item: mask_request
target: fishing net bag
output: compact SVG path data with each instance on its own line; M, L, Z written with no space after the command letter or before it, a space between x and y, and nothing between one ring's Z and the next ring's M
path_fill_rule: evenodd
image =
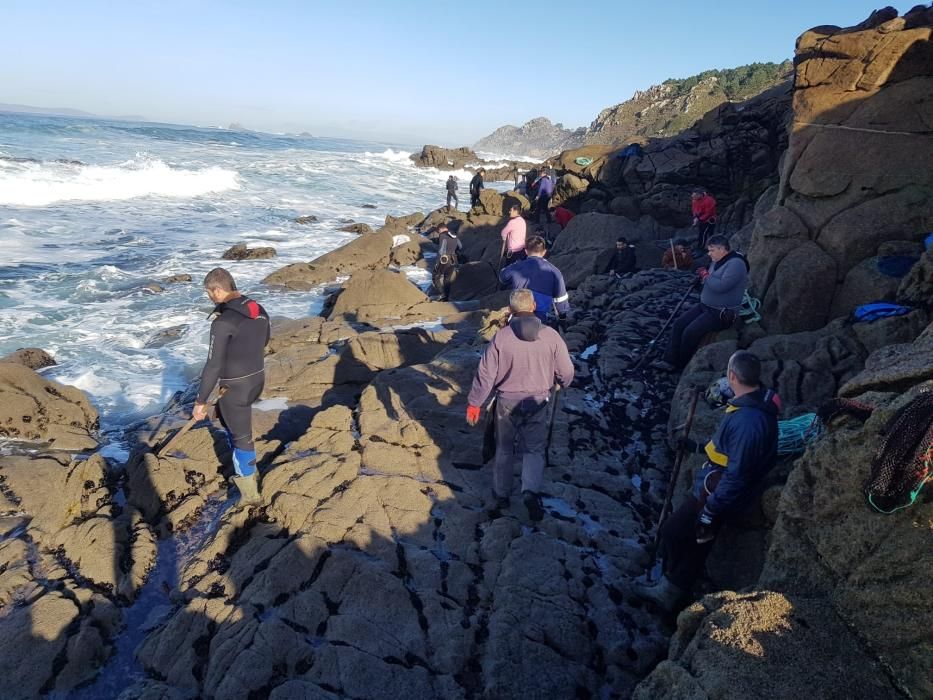
M891 513L911 505L915 502L924 486L933 475L933 392L924 392L900 409L886 424L881 435L881 442L872 461L870 475L863 485L863 491L870 506L881 513Z

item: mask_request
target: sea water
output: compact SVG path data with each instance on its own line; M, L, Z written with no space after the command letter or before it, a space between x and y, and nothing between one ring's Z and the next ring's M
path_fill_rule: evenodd
M337 230L349 221L381 226L385 216L432 210L444 203L446 172L415 167L409 158L413 146L148 123L0 113L0 356L21 347L40 347L52 353L59 365L44 372L47 377L82 389L101 412L102 431L118 444L121 427L158 412L168 399L197 376L204 359L211 307L199 282L216 265L230 268L241 290L259 300L273 317L299 317L317 314L323 302L322 289L299 293L265 288L259 280L289 263L310 260L356 237ZM222 253L234 244L275 247L278 256L268 260L233 262L221 260ZM151 343L155 334L178 325L181 331L168 343ZM461 209L468 200L468 172L454 172L460 179ZM165 285L165 277L189 273L194 283ZM295 217L316 215L317 223L298 224ZM145 289L149 283L164 283L163 293Z

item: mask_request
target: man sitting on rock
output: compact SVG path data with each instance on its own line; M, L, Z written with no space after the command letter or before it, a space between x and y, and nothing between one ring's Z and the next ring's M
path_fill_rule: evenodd
M742 305L746 289L749 267L747 259L731 250L727 237L717 235L710 238L707 248L712 263L709 269L701 268L697 271L703 287L701 292L700 303L692 307L678 317L673 326L668 347L663 360L656 361L653 366L664 371L682 370L694 355L702 339L707 333L720 331L730 327L734 324Z
M504 256L507 264L526 258L525 247L527 232L527 223L521 214L521 205L513 204L509 211L509 220L501 232Z
M432 281L434 288L440 296L441 301L446 301L449 295L451 276L459 262L459 252L462 247L462 242L455 233L451 232L446 224L442 224L437 227L437 234L438 252L436 262L433 270Z
M708 461L696 477L693 492L662 525L659 554L663 561L663 576L654 586L635 586L635 593L673 613L686 600L696 580L701 574L717 533L724 522L751 509L760 497L764 478L777 462L779 402L774 392L761 386L761 363L758 357L747 351L738 351L729 358L727 373L729 385L735 395L728 403L725 417L703 451ZM696 450L696 444L685 446Z
M486 349L480 362L469 394L466 420L471 427L479 421L482 407L493 393L496 397L495 408L496 451L494 471L494 495L498 510L509 508L513 476L513 456L522 455L522 496L530 521L540 521L543 517L541 494L549 427L548 402L550 391L556 380L561 386L568 386L573 380L574 370L566 344L557 332L543 324L535 315L535 297L528 289L519 289L511 293L510 305L513 316L508 326L498 331Z
M511 289L528 289L533 293L536 305L535 313L541 321L547 321L548 315L552 308L556 311L559 320L563 320L570 308L564 280L560 270L544 258L547 251L546 242L541 236L536 235L529 238L525 245L526 259L512 264L503 269L500 275L500 282Z
M217 404L219 418L226 431L233 453L234 481L240 492L240 504L257 504L260 500L255 449L252 434L252 405L259 397L264 385L264 349L270 338L270 320L264 308L238 291L233 276L224 268L215 268L206 275L203 285L209 299L216 305L214 311L215 317L211 326L208 357L202 372L199 391L193 410L193 418L200 421L207 417L207 400L218 381L223 393Z
M619 276L637 271L635 247L630 245L625 237L618 237L615 248L612 252L607 273L613 276Z

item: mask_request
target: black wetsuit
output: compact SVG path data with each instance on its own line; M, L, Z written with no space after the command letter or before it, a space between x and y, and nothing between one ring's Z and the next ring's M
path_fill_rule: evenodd
M479 173L476 173L470 182L471 206L476 206L480 200L480 193L484 188L484 183L483 174Z
M462 247L462 243L456 235L449 231L445 231L438 236L438 243L439 247L437 259L433 272L432 280L435 289L445 301L448 298L452 274L459 262L460 253L459 252Z
M212 323L208 358L203 369L197 403L205 403L218 380L225 391L218 403L218 415L235 448L248 451L253 451L251 419L251 406L258 399L264 384L264 349L270 337L270 324L268 315L262 306L245 296L240 296L216 306L214 311L217 315Z

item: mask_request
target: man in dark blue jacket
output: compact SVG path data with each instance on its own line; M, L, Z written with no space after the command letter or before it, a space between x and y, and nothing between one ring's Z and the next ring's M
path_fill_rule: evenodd
M499 280L511 290L527 288L533 292L536 306L535 313L542 321L547 321L548 312L554 307L559 318L563 319L569 310L568 296L563 277L559 269L543 258L547 250L545 240L539 236L533 236L527 239L525 247L527 258L503 268Z
M703 449L708 462L696 477L693 494L662 524L660 554L663 560L663 575L657 585L636 587L636 593L670 611L676 610L688 596L695 581L701 574L719 527L733 517L745 513L755 505L763 487L764 478L777 462L779 401L773 391L762 388L760 384L761 362L755 355L746 351L738 351L728 360L727 379L735 395L726 408L726 415L713 436Z

